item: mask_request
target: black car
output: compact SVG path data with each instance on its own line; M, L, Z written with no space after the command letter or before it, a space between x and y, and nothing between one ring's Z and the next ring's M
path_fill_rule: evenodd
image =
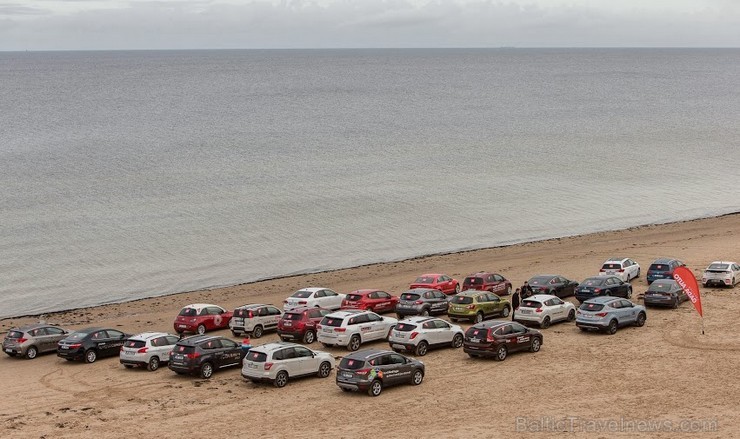
M666 306L676 308L683 302L689 300L688 295L675 280L669 279L658 279L651 283L644 295L644 306Z
M57 343L57 355L69 361L82 360L88 363L93 363L99 358L114 356L118 356L121 348L126 340L132 334L127 334L115 329L109 328L104 328L94 327L80 330L71 334Z
M576 287L575 292L576 299L581 303L591 298L598 296L609 296L620 297L629 299L632 295L632 286L627 282L622 281L619 277L609 275L607 276L597 276L587 278Z
M685 266L685 264L679 260L674 258L659 258L652 263L648 269L646 279L648 284L650 284L654 281L660 279L673 279L673 273L676 268L683 266Z
M538 275L529 279L528 282L532 289L534 294L547 294L556 296L560 298L575 295L575 288L579 285L578 282L572 281L560 275Z
M399 319L411 315L419 315L426 316L434 314L443 314L447 313L449 296L436 289L420 288L409 290L401 294L399 302L396 305L395 311Z
M365 350L354 352L344 357L337 368L336 383L343 391L367 391L370 396L379 396L384 387L400 384L409 384L418 385L422 383L425 372L425 366L422 362L395 352L386 350Z
M509 321L494 320L475 324L466 331L464 340L463 349L470 357L491 357L502 362L510 352L525 350L532 352L538 352L543 343L543 336L541 332L527 327L518 323Z
M221 336L195 335L179 341L170 353L168 367L178 374L191 374L198 375L202 378L207 379L211 377L214 371L225 368L241 365L245 353L240 344L230 339Z

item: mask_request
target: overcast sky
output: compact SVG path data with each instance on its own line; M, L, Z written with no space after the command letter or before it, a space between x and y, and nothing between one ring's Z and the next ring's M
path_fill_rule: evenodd
M740 47L740 0L403 0L27 0L0 0L0 50L177 49L226 48L330 48L385 47Z

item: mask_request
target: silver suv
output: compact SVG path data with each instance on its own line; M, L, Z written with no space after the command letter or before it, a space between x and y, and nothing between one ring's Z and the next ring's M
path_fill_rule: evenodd
M169 360L169 354L172 350L179 340L178 336L170 334L157 332L147 332L135 335L127 339L122 347L119 355L120 363L127 368L132 368L136 366L146 367L149 371L154 371L158 369L161 363L167 363Z
M280 309L272 305L260 304L250 304L239 307L234 310L233 316L229 324L231 331L234 336L239 336L246 333L250 333L253 338L260 338L266 330L276 330L280 319L283 313Z
M289 378L295 378L309 376L328 377L335 365L335 359L331 354L321 351L315 351L299 344L282 342L265 344L251 349L243 360L242 377L256 383L265 381L270 382L277 387L284 387L287 383Z
M28 359L34 359L39 353L52 352L56 352L58 342L66 337L71 333L67 330L56 326L40 323L11 329L6 336L3 342L3 350L7 355L24 357Z

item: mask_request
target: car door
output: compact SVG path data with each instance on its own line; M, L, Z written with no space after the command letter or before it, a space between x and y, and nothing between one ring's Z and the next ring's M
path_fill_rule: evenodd
M531 344L531 340L532 336L529 332L526 327L517 323L512 322L511 325L512 333L515 341L514 345L515 345L517 351L524 350L529 348Z
M338 310L341 306L342 296L335 292L326 288L325 290L320 290L323 292L324 296L320 306L334 310Z
M265 319L265 323L264 327L267 329L273 329L277 328L278 322L282 316L282 312L277 308L273 306L267 306L266 309L267 315Z
M105 357L110 355L111 347L111 338L106 330L99 330L92 335L91 340L97 352L98 357Z
M44 352L56 351L58 341L66 337L67 333L63 329L55 327L45 327L46 334L45 341L43 349L43 353Z
M493 293L488 293L486 298L487 302L486 303L489 310L490 311L486 314L490 316L500 314L503 310L503 302L497 294Z
M435 344L439 345L450 344L454 335L451 329L451 325L447 322L441 319L435 319L433 322L436 327L436 331Z
M439 291L434 291L425 293L425 299L429 294L428 299L430 303L430 309L432 313L445 313L448 307L447 296L443 293Z
M512 326L512 324L506 324L499 328L494 332L494 338L496 338L498 342L504 344L509 352L514 352L518 350L517 342L517 338Z
M506 279L502 276L498 274L493 274L493 278L495 285L494 292L499 295L503 295L507 293Z
M367 332L367 336L363 335L363 340L378 340L384 338L386 335L386 327L385 323L382 318L378 315L372 312L368 312L367 314L362 315L357 317L362 317L364 322L362 325L370 328Z
M377 358L381 364L380 367L383 374L384 385L392 386L402 383L410 379L410 371L408 367L406 367L406 361L404 357L395 353L387 354Z
M122 332L116 330L108 329L107 332L109 338L108 345L108 355L114 356L118 354L126 339L127 335Z
M639 309L629 300L623 299L621 302L621 309L623 310L627 320L630 324L636 322L639 313Z
M318 372L318 366L319 368L318 359L314 358L313 352L305 347L301 346L295 346L294 349L296 357L299 361L298 365L300 370L300 375L305 375L314 374Z
M437 287L439 291L446 292L454 291L454 286L452 286L452 279L445 275L442 275L437 278Z
M559 298L555 297L548 300L543 303L547 306L551 317L551 322L555 322L557 321L564 320L567 316L565 309L565 303Z

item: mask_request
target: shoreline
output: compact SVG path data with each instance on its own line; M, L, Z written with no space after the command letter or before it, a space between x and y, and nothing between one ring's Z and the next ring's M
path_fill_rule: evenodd
M171 292L158 295L144 297L128 300L117 301L73 308L62 309L33 314L14 315L0 318L0 334L5 330L5 322L10 320L29 319L38 319L87 310L94 310L99 308L117 305L136 303L181 295L205 293L234 288L247 287L266 282L271 282L312 275L337 273L345 271L377 266L402 263L455 255L461 255L498 249L503 249L562 240L588 237L606 233L612 233L630 231L661 226L676 225L735 216L740 216L740 211L733 211L724 214L674 221L644 224L618 229L614 229L540 239L512 243L464 250L426 254L403 259L375 262L326 270L310 271L282 275L234 284L208 287L192 290ZM329 284L324 286L332 288Z

